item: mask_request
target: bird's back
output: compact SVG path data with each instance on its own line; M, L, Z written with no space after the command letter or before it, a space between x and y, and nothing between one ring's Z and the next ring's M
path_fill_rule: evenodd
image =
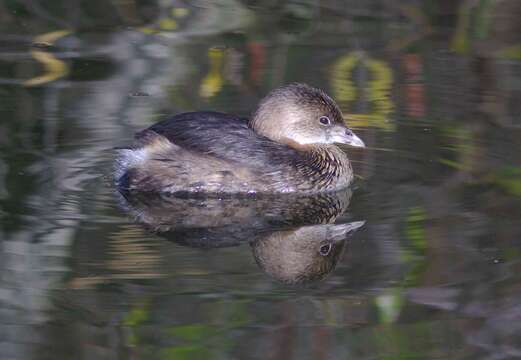
M195 112L180 114L152 126L136 134L136 142L132 148L120 150L117 164L116 175L119 185L125 188L147 191L230 193L265 192L295 192L295 185L291 178L297 176L297 165L302 162L303 154L287 145L278 143L257 134L248 127L247 120L236 116L214 112Z
M257 134L248 127L248 120L233 115L215 112L189 112L180 114L152 126L137 135L138 138L151 131L163 136L172 143L186 150L206 155L210 155L225 160L253 168L274 166L291 163L302 157L300 152L284 144L278 143Z

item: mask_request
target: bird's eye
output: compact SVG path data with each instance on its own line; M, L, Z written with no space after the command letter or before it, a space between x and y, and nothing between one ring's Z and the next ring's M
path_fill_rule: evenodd
M331 123L330 119L326 116L321 116L319 119L319 120L322 125L330 125Z
M330 253L332 246L331 244L327 244L320 247L319 251L322 256L326 256Z

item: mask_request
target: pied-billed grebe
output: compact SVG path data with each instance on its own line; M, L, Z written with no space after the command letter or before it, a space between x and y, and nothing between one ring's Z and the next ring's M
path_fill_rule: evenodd
M275 193L332 191L347 187L352 180L353 174L348 156L334 144L339 143L360 147L365 145L345 124L341 111L332 98L322 91L304 84L291 84L272 91L260 104L250 121L231 115L214 112L194 112L180 114L152 126L136 134L135 144L129 149L120 149L116 162L116 184L121 190L132 191L180 193Z

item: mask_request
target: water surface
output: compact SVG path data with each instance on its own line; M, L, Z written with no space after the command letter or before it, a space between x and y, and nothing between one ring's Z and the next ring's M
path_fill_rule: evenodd
M8 2L0 5L0 353L12 359L126 358L191 359L505 359L521 357L521 223L521 77L519 7L517 1L410 1L399 6L390 2L292 1L222 1L216 2L147 1L72 3ZM175 112L212 109L248 116L268 90L294 80L323 88L337 100L350 124L369 147L363 150L346 148L356 172L356 184L348 191L321 198L192 200L182 199L123 199L111 185L112 148L130 143L133 133Z

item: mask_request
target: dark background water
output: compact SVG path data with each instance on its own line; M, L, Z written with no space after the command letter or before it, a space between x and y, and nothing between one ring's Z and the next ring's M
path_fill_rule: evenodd
M111 359L115 358L208 359L521 359L521 25L521 4L518 0L401 1L269 0L175 1L136 0L120 1L4 1L0 5L0 352L5 359ZM244 227L244 240L235 242L222 235L223 246L190 247L186 242L197 234L188 230L174 242L149 231L121 208L110 182L112 147L127 144L135 131L178 111L213 109L248 116L260 98L273 88L295 80L321 87L337 100L350 122L369 147L361 152L348 149L358 178L344 221L367 221L340 250L334 269L323 279L296 285L282 284L256 263L248 240L258 235L255 228Z

